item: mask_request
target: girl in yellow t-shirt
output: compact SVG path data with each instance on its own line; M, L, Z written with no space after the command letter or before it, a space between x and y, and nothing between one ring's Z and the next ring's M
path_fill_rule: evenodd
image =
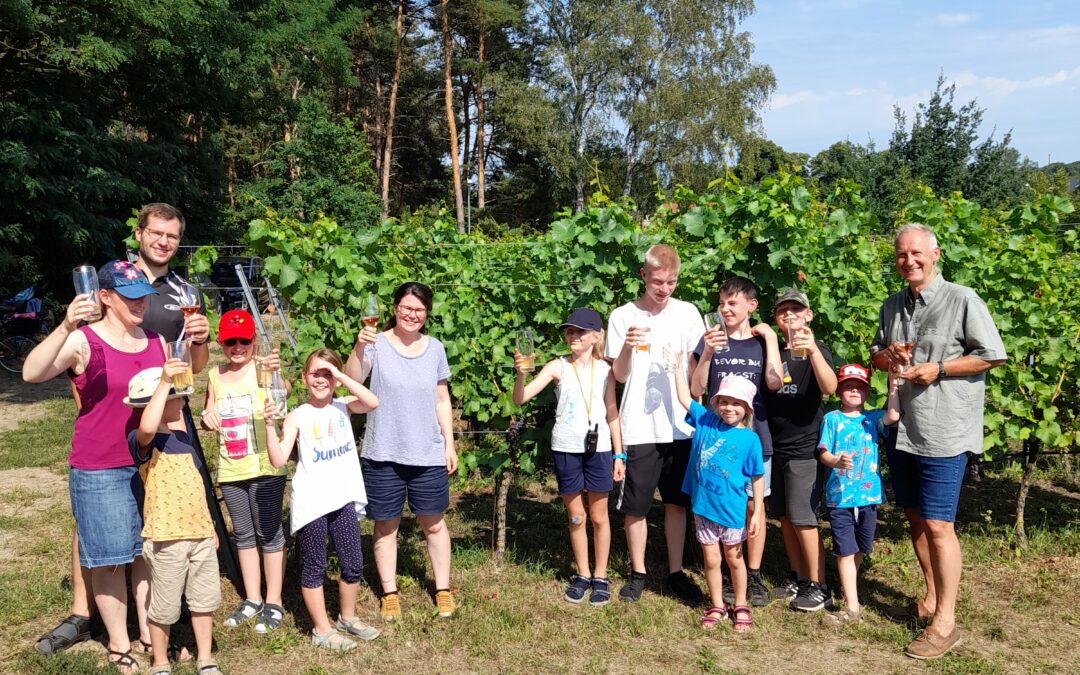
M258 386L254 354L255 325L253 317L244 310L230 310L221 316L217 337L227 362L210 371L202 422L202 428L219 433L218 482L230 516L239 557L246 597L224 622L227 627L235 627L257 616L254 631L267 634L279 626L284 615L281 598L285 557L285 539L282 524L282 507L287 471L285 467L275 470L268 458L263 420L266 390ZM264 361L270 370L279 370L280 364L276 350ZM265 602L261 586L263 572L266 578ZM259 556L260 547L262 551L262 571Z

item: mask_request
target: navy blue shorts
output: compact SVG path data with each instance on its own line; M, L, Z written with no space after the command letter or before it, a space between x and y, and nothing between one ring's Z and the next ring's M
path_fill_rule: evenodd
M374 521L394 520L402 515L406 498L411 512L415 515L441 515L449 508L449 478L445 466L415 466L386 461L373 461L361 457L361 465L368 502L365 516Z
M960 491L967 464L967 452L953 457L926 457L890 448L888 455L891 482L897 506L904 508L917 507L921 519L955 522Z
M870 554L876 530L877 517L875 504L868 506L830 509L828 515L831 526L834 553L839 557L851 556L861 552L866 555Z
M585 453L573 453L552 451L558 485L559 495L576 494L584 491L608 493L613 489L613 455L612 451Z

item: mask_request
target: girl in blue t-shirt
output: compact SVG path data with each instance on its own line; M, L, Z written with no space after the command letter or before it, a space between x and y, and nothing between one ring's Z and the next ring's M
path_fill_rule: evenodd
M532 368L532 359L515 352L516 379L513 397L515 405L521 405L540 393L553 381L556 386L557 407L551 442L559 493L566 507L569 524L571 546L577 569L564 593L564 600L579 605L588 593L590 606L601 606L610 601L607 567L610 545L610 528L608 514L608 495L615 482L623 479L626 457L622 448L614 379L609 365L603 358L603 319L595 310L580 308L574 310L561 326L571 355L550 360L530 382L525 383L525 373ZM584 493L588 493L588 517L593 521L594 567L590 570Z
M688 409L686 422L695 428L690 458L682 489L690 496L697 538L702 548L705 565L705 574L712 605L700 619L703 628L712 629L729 614L723 600L721 557L728 563L735 594L735 605L730 609L735 632L749 631L753 623L752 613L747 601L747 570L742 557L742 545L748 534L755 535L764 527L764 469L760 439L752 430L753 401L758 388L748 379L737 375L725 376L710 401L715 413L691 398L686 376L680 369L675 379L679 402ZM747 523L745 486L752 484L753 498L752 513Z

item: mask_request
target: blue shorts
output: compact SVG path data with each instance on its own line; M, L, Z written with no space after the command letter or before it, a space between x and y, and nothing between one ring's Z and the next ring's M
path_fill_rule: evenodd
M831 526L834 553L841 557L851 556L861 552L866 555L870 554L876 530L877 517L875 504L867 506L830 509L828 515Z
M768 497L771 495L772 471L772 455L764 461L764 483L763 488L764 490L763 497ZM753 489L752 480L746 483L744 490L748 499L753 500Z
M445 466L416 466L387 461L373 461L361 457L361 465L368 502L365 516L374 521L392 520L401 517L407 497L410 511L415 515L441 515L449 508L449 478Z
M552 451L559 495L576 494L584 491L608 493L613 489L613 455L612 451L585 453L573 453Z
M79 541L79 564L87 569L127 564L142 554L142 527L141 504L143 497L143 485L136 466L94 470L69 469L69 493Z
M953 457L925 457L890 448L888 455L891 482L897 506L904 508L917 507L921 518L928 520L955 522L960 491L967 464L967 452Z

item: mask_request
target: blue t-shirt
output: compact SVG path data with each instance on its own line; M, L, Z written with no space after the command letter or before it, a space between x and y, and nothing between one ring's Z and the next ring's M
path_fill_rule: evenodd
M764 475L761 443L757 434L749 429L729 426L713 413L694 400L685 419L695 430L692 439L692 449L682 488L690 497L693 512L725 527L742 529L746 523L746 485L753 477Z
M713 353L708 373L707 401L716 393L723 377L727 375L738 375L750 380L758 388L753 401L754 414L753 429L758 435L762 446L762 453L765 460L771 459L773 452L771 434L766 413L765 386L763 374L766 360L765 339L755 335L746 339L729 338L727 351ZM704 338L701 338L694 350L695 355L699 360L705 351Z
M837 410L826 413L821 426L819 448L835 455L843 453L851 456L853 465L850 470L831 469L825 487L825 503L827 508L847 508L881 504L884 500L879 468L878 440L889 434L889 430L883 425L884 409L876 409L862 412L852 417Z

